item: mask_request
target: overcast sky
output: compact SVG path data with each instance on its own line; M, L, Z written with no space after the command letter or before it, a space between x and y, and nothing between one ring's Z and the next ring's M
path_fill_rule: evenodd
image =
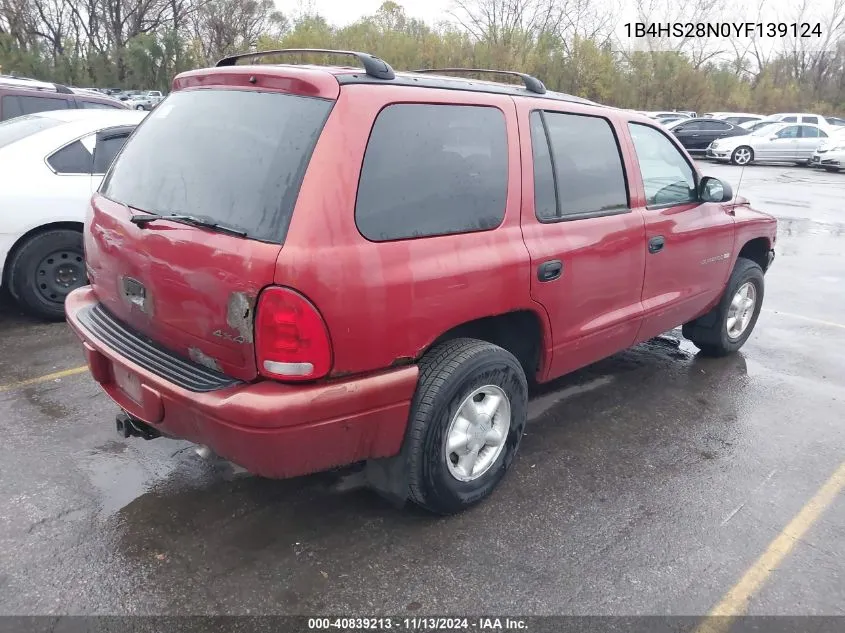
M795 21L805 0L763 0L763 10L761 15L757 16L757 7L761 0L722 0L727 10L720 15L699 14L693 19L704 22L725 21ZM351 23L364 16L374 14L384 0L275 0L277 6L287 15L294 16L303 12L303 7L312 7L332 24L341 26ZM422 19L431 24L450 19L447 12L452 6L452 0L394 0L404 7L407 15ZM689 8L697 4L697 0L639 0L645 5L654 7L652 21L684 21L691 18ZM636 0L592 0L596 4L609 3L616 9L617 37L621 39L625 37L624 23L637 21ZM836 0L808 0L809 11L802 20L815 22L829 17ZM630 39L622 44L631 44ZM768 45L776 45L773 40Z
M276 0L276 5L285 13L291 15L298 13L301 7L310 5L314 7L332 23L339 25L343 25L353 22L362 16L374 14L384 0ZM451 6L452 0L395 0L398 4L402 5L409 16L420 18L432 23L447 17L446 13ZM763 20L777 20L788 19L802 3L802 0L764 0ZM724 0L733 13L729 13L721 18L743 20L747 17L742 7L746 7L749 13L755 12L759 0L740 2ZM620 10L620 24L636 17L635 6L636 0L593 0L597 3L610 2ZM642 0L647 5L652 4L656 7L669 5L677 9L677 17L681 18L685 12L681 7L688 2L693 4L696 0ZM836 0L810 0L814 13L823 13L825 8L830 8ZM665 19L670 16L663 14Z

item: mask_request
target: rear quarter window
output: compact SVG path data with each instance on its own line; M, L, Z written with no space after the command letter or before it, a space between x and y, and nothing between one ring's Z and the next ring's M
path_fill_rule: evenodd
M502 112L494 107L427 104L394 104L383 109L375 121L364 157L355 210L356 223L362 235L373 242L490 230L498 226L504 218L506 202L508 173L506 123Z

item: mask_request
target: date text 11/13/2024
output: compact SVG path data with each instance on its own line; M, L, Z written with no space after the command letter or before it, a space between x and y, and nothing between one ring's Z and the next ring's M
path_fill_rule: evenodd
M783 38L787 37L798 38L822 38L822 27L820 23L748 22L717 22L713 23L695 22L657 23L628 22L623 25L628 38L664 37L669 38L704 38L708 37L725 38Z
M362 631L385 630L432 631L464 630L495 631L502 630L523 631L527 630L527 623L524 619L505 617L484 617L472 618L450 617L421 617L354 617L344 618L320 617L308 619L308 630L317 630Z

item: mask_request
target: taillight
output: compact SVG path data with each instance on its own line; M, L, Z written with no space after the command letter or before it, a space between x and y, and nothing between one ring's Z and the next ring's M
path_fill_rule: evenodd
M269 287L262 292L258 300L255 324L255 347L259 372L265 377L283 380L310 380L323 377L329 372L331 365L331 346L326 326L315 306L303 296L291 289L280 287Z

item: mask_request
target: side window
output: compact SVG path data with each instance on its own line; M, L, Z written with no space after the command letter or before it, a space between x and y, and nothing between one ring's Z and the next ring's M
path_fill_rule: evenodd
M363 236L375 242L488 230L497 227L505 216L508 173L507 140L505 118L501 111L492 107L424 104L394 104L383 109L376 120L365 152L355 208L356 225Z
M799 126L789 126L782 129L775 135L779 138L784 139L798 138L799 134Z
M91 174L93 163L93 158L91 152L85 147L81 141L75 141L49 156L47 160L48 164L59 174Z
M535 171L538 157L541 165L539 173L535 173L535 197L538 187L541 191L540 205L535 204L535 212L540 220L563 219L572 219L628 210L629 206L625 176L618 144L610 123L605 119L598 117L546 111L532 113L533 127L538 129L538 139L540 125L545 127L547 140L551 149L550 164L554 187L551 193L556 195L553 208L548 199L548 174L543 154L542 143L533 143L535 135L532 130L532 142L535 154Z
M102 102L84 101L78 100L79 105L83 109L116 109L120 108L120 106L101 103Z
M803 123L817 124L819 123L818 118L817 116L805 116L801 118Z
M628 123L635 149L645 190L647 206L673 206L697 201L695 173L682 154L669 139L657 130L649 126L637 123Z
M6 120L20 116L23 114L19 101L17 96L11 95L5 95L0 102L0 106L2 106L2 120Z
M818 138L820 134L820 129L809 125L802 125L800 135L803 138Z
M29 96L18 96L19 103L23 114L32 114L40 112L64 109L68 109L68 101L62 98L56 98Z
M98 139L94 151L93 174L104 174L113 161L117 154L125 143L129 135L127 134L121 134Z
M711 131L725 131L729 130L733 127L728 123L717 121L713 121L715 122L711 122L707 125L707 129Z
M797 122L797 116L787 116L782 118L781 117L781 122L788 122L792 123Z
M535 111L530 114L530 122L534 178L534 201L536 217L541 220L554 220L557 216L557 200L551 155L542 115L539 111Z

